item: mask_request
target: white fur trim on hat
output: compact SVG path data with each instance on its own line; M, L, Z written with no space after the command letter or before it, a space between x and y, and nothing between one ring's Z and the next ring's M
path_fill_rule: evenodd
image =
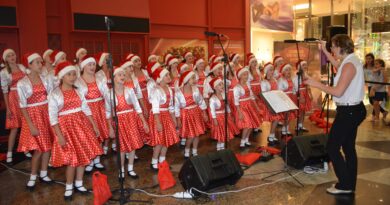
M120 66L123 70L124 69L128 67L133 66L133 63L131 61L127 61Z
M218 79L214 81L213 84L212 88L215 89L215 87L219 84L223 82L222 79Z
M232 55L234 55L231 61L234 62L238 57L239 59L240 55L236 53L234 54Z
M7 55L13 52L14 53L16 52L12 49L7 49L5 50L4 51L2 57L5 62L6 60Z
M62 51L58 52L55 56L55 62L54 60L53 64L56 64L60 59L62 55L64 55L66 54Z
M129 61L133 62L137 59L141 60L140 59L140 57L136 55L133 56L129 58L132 59Z
M153 54L148 57L148 62L150 62L152 58L158 58L156 57L158 56Z
M79 48L76 52L76 58L78 58L78 57L82 51L88 52L87 51L85 48Z
M209 70L210 73L218 69L223 67L224 66L220 63L218 63L218 64L211 68L210 66L210 72Z
M290 68L291 71L292 67L290 64L285 64L281 69L281 73L283 73L286 69Z
M258 60L254 57L251 57L249 61L248 62L249 66L253 61L257 61Z
M181 84L182 85L178 85L181 87L191 79L195 74L196 73L192 71L188 73L184 78Z
M102 53L102 54L99 59L98 65L100 66L104 66L103 65L105 58L110 54L106 53Z
M83 60L80 64L80 69L83 70L84 66L85 66L90 63L92 63L90 62L96 63L96 62L95 58L91 57L86 58L88 59Z
M161 67L161 64L156 62L151 68L151 72L153 73L154 71L160 67Z
M115 68L113 74L114 76L120 72L125 72L124 67L120 66L122 67L119 67Z
M283 57L281 56L277 56L274 60L273 64L274 62L274 64L278 62L279 61L283 60Z
M215 57L213 62L214 62L222 61L223 60L223 56L217 56L216 59Z
M166 61L171 57L173 57L173 55L169 53L168 53L165 55L164 62L168 62Z
M168 66L170 66L175 63L178 63L179 62L177 58L173 58L167 62Z
M275 67L271 64L267 64L264 68L264 74L267 74L269 70L274 68Z
M246 67L245 67L241 69L237 72L237 78L241 78L239 77L246 72L249 72L249 69Z
M305 63L307 66L307 61L301 61L300 64L300 66L303 66Z
M197 67L200 63L204 63L205 61L202 59L200 59L196 61L195 67Z
M34 59L38 58L42 58L41 57L38 53L34 53L32 54L27 57L27 61L29 61L26 63L31 63Z
M158 83L160 83L165 75L169 74L169 71L167 69L163 69L160 73L159 76L156 81Z
M62 79L67 73L72 71L76 71L78 77L79 75L78 71L77 73L78 69L74 66L72 65L68 65L70 66L67 66L60 71L59 70L58 76L57 74L58 79Z
M183 64L180 66L179 64L179 70L180 74L184 72L182 71L187 68L188 70L189 66L188 64Z
M42 56L44 58L48 57L46 56L50 56L50 54L54 51L52 49L49 49L45 50L45 51Z
M184 56L185 59L188 55L193 55L192 52L186 52Z

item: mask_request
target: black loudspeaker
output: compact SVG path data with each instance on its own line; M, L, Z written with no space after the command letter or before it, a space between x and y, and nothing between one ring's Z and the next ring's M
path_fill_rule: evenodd
M340 34L347 34L348 32L346 27L342 26L331 26L327 27L326 33L327 45L327 49L330 53L331 41L331 40L335 35Z
M220 150L222 151L213 152L206 155L199 156L193 157L185 161L179 173L179 179L184 189L188 190L192 187L196 188L199 190L204 191L228 184L233 186L243 175L243 171L235 155L232 151L228 150Z
M284 161L286 161L288 165L297 169L301 169L305 166L321 162L328 159L326 147L327 141L327 136L324 134L316 134L318 135L299 136L293 137L287 144L283 149L281 154ZM287 161L286 158L286 149L287 151Z

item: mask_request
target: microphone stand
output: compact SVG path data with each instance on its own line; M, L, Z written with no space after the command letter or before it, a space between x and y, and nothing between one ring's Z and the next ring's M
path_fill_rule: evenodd
M107 17L105 17L105 21L107 32L107 48L109 54L108 57L107 62L108 68L110 72L112 87L112 95L111 110L113 114L114 126L115 138L118 145L117 148L117 162L119 173L119 182L120 186L119 190L114 190L113 193L120 191L120 195L119 199L109 199L112 201L119 201L120 205L126 204L131 202L142 203L151 203L148 201L130 200L130 195L135 191L131 188L125 189L124 186L124 178L122 178L122 174L124 175L121 170L121 155L119 135L118 124L118 120L116 107L115 80L114 82L113 68L111 46L111 35L110 30L111 32L112 21ZM125 196L125 191L129 195Z
M302 73L303 73L302 69L300 65L298 65L297 79L297 94L296 92L297 100L297 104L298 108L297 113L296 130L296 136L300 135L299 134L299 127L300 109L300 89L302 77ZM300 57L298 41L296 43L297 54L298 56L298 61L302 60L300 58Z

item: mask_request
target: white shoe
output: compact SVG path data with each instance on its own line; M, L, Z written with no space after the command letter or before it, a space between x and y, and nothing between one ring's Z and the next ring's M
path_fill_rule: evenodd
M108 147L107 146L103 146L104 155L107 155L108 153Z
M91 163L85 167L85 172L89 173L92 172L94 165L93 161L91 161Z
M28 158L32 158L32 157L31 153L27 152L26 154L25 152L25 156Z
M327 192L327 193L335 195L344 194L351 194L354 192L351 190L341 190L334 187L331 187L326 190Z

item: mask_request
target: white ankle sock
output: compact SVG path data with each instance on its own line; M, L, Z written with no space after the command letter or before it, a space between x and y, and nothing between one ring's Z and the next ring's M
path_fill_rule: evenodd
M193 156L197 156L198 152L197 154L197 149L192 149L192 154Z
M64 196L71 196L73 192L73 184L66 184Z
M43 171L42 169L40 172L40 177L44 177L47 176L47 170Z
M135 165L129 164L128 165L128 171L133 171L133 166Z
M158 159L156 159L152 158L151 164L153 164L153 165L158 163Z
M190 153L190 149L186 148L185 148L184 152L184 156L187 157L189 157Z
M13 153L11 152L7 152L7 157L12 157L13 155Z
M163 163L161 162L165 161L166 157L164 156L165 157L161 156L159 158L159 163Z
M84 187L83 186L83 181L81 180L76 180L75 183L75 187L78 187L78 190L82 191L86 191L88 190Z
M35 185L36 181L37 175L30 175L30 180L28 182L27 186L31 187Z

